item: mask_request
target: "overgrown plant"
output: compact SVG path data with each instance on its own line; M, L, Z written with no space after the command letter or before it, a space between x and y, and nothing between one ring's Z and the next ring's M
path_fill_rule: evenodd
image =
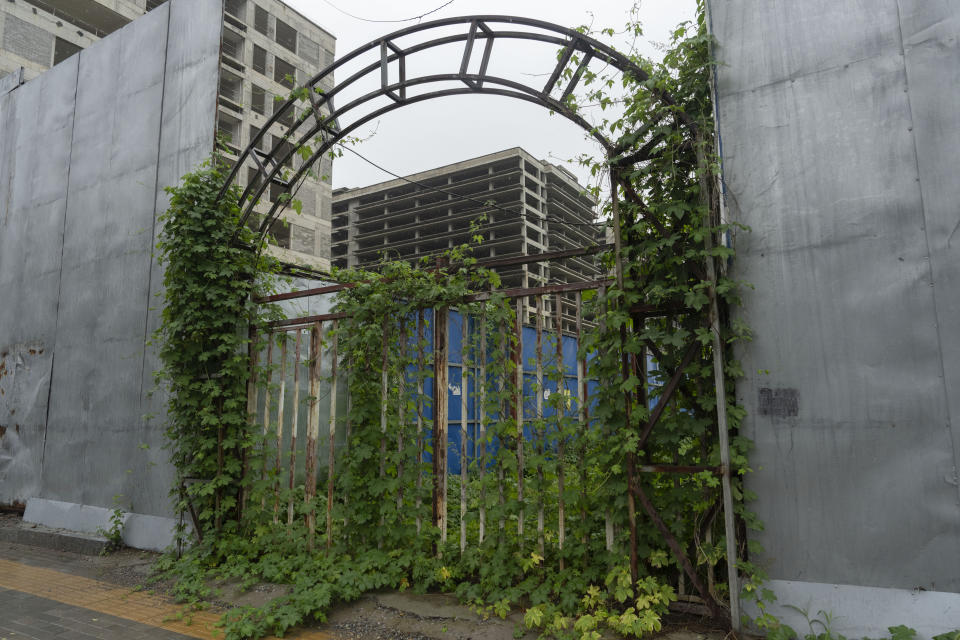
M725 556L715 473L709 469L689 475L638 472L646 464L718 467L717 408L707 311L716 295L722 315L724 348L748 333L727 314L737 300L738 283L710 277L710 263L723 264L734 252L711 241L731 229L718 215L708 42L701 15L699 23L680 26L661 65L638 60L650 77L645 82L584 74L585 100L607 106L614 81L632 92L623 115L602 123L603 133L629 149L649 145L659 151L638 164L619 157L585 160L596 173L611 172L620 218L622 277L588 300L590 322L580 349L597 384L589 402L589 427L583 424L567 392L564 365L549 326L541 329L545 355L532 387L537 407L511 407L531 369L515 352L516 304L496 294L479 296L500 285L495 274L478 267L464 246L429 264L384 263L377 273L337 271L335 277L354 286L339 293L334 308L345 315L323 341L336 340L350 399L349 448L336 463L335 501L327 505L325 491L308 501L303 486L295 490L298 511L293 525L274 523L272 492L278 470L244 475L244 462L273 460L271 424L264 439L246 412L251 324L264 324L253 298L266 290L274 264L228 243L238 218L235 190L218 205L214 197L220 176L210 167L188 177L173 194L161 245L168 266L163 355L172 400L170 437L181 482L181 509L196 508L204 540L179 561L169 558L160 566L179 577L178 596L195 604L211 594L206 582L213 577L291 584L291 593L262 608L232 611L224 621L228 639L280 634L307 618L322 619L330 605L378 588L452 591L484 613L504 616L514 606L526 609L525 625L551 635L596 640L607 629L637 637L658 629L669 604L675 600L679 564L665 537L674 537L697 566L686 580L714 575L714 566L736 561ZM471 368L483 359L486 370L474 399L491 420L466 479L431 475L426 456L437 453L427 439L432 384L422 363L438 311L453 307L470 320L464 354ZM747 441L734 436L732 448L740 523L754 526L739 477L747 471ZM434 527L430 498L447 483L447 529ZM633 497L639 488L660 514L662 524L638 516ZM331 509L331 528L308 529L301 515ZM734 433L743 414L730 393L723 400ZM665 408L646 442L639 437L659 402ZM640 305L680 310L670 315L641 316ZM676 395L668 402L668 382L677 368L683 372ZM737 363L726 354L726 379L741 375ZM722 599L727 584L708 582L709 589ZM611 272L621 273L612 254L604 259ZM566 73L571 77L580 61L574 54ZM241 517L242 491L250 498Z
M155 374L167 397L166 438L177 475L173 493L178 512L195 514L200 536L210 533L220 535L236 531L242 494L249 484L244 476L244 461L255 454L257 439L249 424L246 403L250 362L248 352L252 347L249 326L264 322L264 311L253 299L272 290L278 263L266 253L248 250L257 238L252 230L241 226L237 243L232 238L240 220L238 187L232 185L223 199L217 197L225 176L216 157L185 177L178 186L168 188L169 208L160 218L159 259L164 268L162 324L154 336L162 366Z
M426 344L431 343L436 313L456 306L462 317L474 317L473 331L482 316L490 337L488 375L491 380L507 379L512 369L506 354L510 338L499 329L512 320L511 309L499 293L482 302L463 303L470 294L498 288L500 279L493 271L477 268L466 244L444 254L432 266L393 262L384 263L379 272L338 272L339 279L356 285L340 293L334 308L348 316L338 324L338 347L345 363L351 401L349 420L353 426L347 460L337 488L350 496L349 527L342 533L352 548L367 546L417 548L427 553L436 541L435 534L417 536L417 523L430 523L432 484L425 480L425 467L411 464L418 452L430 454L432 448L415 426L433 424L424 418L425 409L432 404L432 380L426 380L424 369L418 366L423 353L433 354ZM488 411L494 412L513 385L500 389L491 387L486 398ZM384 370L389 381L385 404L382 385ZM491 515L498 518L495 506Z
M120 501L121 495L115 495L113 501L115 505L110 514L107 527L97 527L97 533L105 538L107 542L102 553L106 554L123 548L124 544L123 539L123 534L127 513L121 505Z

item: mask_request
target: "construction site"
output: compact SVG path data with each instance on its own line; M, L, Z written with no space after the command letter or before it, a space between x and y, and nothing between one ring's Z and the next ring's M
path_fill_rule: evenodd
M574 28L526 16L446 15L412 21L343 54L328 31L277 0L84 1L14 0L0 10L0 505L15 515L0 527L0 634L19 637L209 637L213 616L202 633L147 614L160 600L117 607L133 555L102 582L75 556L44 557L36 548L96 553L111 541L150 553L173 549L171 594L200 566L279 589L245 609L241 593L224 610L228 638L339 632L303 621L325 615L333 602L359 602L424 618L456 597L492 617L499 609L517 632L646 635L655 630L747 634L949 640L960 626L960 401L954 391L960 379L960 285L954 160L960 140L960 7L916 0L780 4L708 0L673 60L699 65L689 75L659 71ZM483 94L533 103L579 127L601 150L594 162L607 181L590 191L566 168L516 146L352 189L332 189L333 153L365 124L417 103ZM239 290L236 321L171 377L169 343L189 336L169 316L182 275L210 310ZM226 215L233 239L173 263L170 216L191 188L204 195L206 216ZM618 127L595 127L576 106L577 92L608 70L635 81ZM228 271L245 256L276 256L282 284L258 290L260 272ZM549 52L543 69L511 75L517 42ZM410 588L445 599L385 604L383 593ZM443 629L405 627L401 637L441 637ZM189 425L180 410L189 399L204 417ZM101 612L120 628L94 625ZM198 170L219 145L219 161ZM209 360L221 370L188 369Z

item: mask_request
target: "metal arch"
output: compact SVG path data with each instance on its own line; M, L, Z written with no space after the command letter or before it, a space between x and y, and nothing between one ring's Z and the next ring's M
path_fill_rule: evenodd
M514 98L542 105L547 104L584 128L590 130L589 124L574 114L561 111L560 104L553 100L547 101L520 91L496 88L486 88L481 91L466 87L462 88L441 90L409 98L403 102L389 104L366 115L344 129L336 131L336 135L322 135L330 131L315 126L306 133L280 158L273 164L273 168L253 194L250 203L259 199L270 183L280 183L280 175L283 165L295 154L295 149L300 147L318 134L323 136L323 142L316 149L309 159L292 176L288 183L296 185L304 178L311 167L340 140L371 120L404 106L440 97L481 93L488 95L497 95ZM285 203L278 201L273 204L260 230L263 234L278 216ZM241 222L245 223L253 211L249 202ZM253 185L247 187L240 201L250 196ZM425 82L418 80L404 83L408 86ZM488 77L483 80L488 83L497 81ZM398 88L405 86L398 84L390 86ZM382 96L383 92L377 92L376 97Z
M313 166L334 145L366 122L400 107L440 97L474 94L499 95L538 104L565 117L585 130L603 146L611 158L619 157L632 164L650 153L656 142L639 135L629 144L620 144L610 140L569 107L566 100L579 83L591 59L605 62L641 83L649 77L636 63L610 47L573 29L536 19L497 15L477 15L442 19L404 28L363 45L322 70L296 91L274 112L242 153L222 186L218 197L222 198L247 160L252 158L258 173L247 185L238 203L244 211L239 225L245 225L254 212L255 204L271 184L279 185L292 195ZM557 63L545 85L538 87L487 74L487 67L493 46L498 39L526 40L554 44L561 48ZM432 48L459 42L465 43L459 69L454 72L406 79L406 57ZM327 91L321 85L344 65L364 54L379 49L379 60L367 65ZM380 71L380 87L340 107L335 106L335 99L341 92ZM284 167L298 151L319 136L322 143L301 165L289 180L283 179ZM678 124L694 129L695 125L666 93L649 87L651 94L673 114ZM258 149L270 125L288 118L293 121L267 154ZM356 109L385 96L392 101L341 128L340 121ZM274 202L259 227L260 243L289 201L281 198ZM576 51L583 56L558 99L551 96ZM402 48L394 42L400 38L431 30L442 30L443 35ZM464 87L432 90L415 96L407 96L407 88L460 81ZM477 42L483 40L479 73L467 73ZM295 106L305 94L311 107L297 117ZM399 81L390 85L388 73L391 62L399 67ZM467 32L451 34L444 27L467 25ZM512 29L497 29L491 25L510 25ZM515 27L525 27L539 31L522 31Z

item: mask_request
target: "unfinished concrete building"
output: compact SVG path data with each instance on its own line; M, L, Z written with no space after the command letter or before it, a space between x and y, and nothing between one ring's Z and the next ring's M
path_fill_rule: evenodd
M472 254L478 258L524 256L594 245L602 241L602 228L596 221L596 203L567 169L535 158L521 148L513 148L362 188L337 190L333 196L332 263L339 268L371 268L384 258L415 260L434 257L455 246L472 243L471 224L478 224L484 242ZM586 257L497 268L505 287L533 287L548 284L594 280L602 273L592 257Z
M294 87L334 61L335 37L279 0L223 0L218 101L215 116L218 134L226 141L226 156L234 160L264 125L279 104L273 96L285 96ZM164 4L167 0L6 0L0 6L0 82L19 84L31 79L149 11ZM284 261L329 270L330 244L331 160L325 157L318 168L318 179L308 178L295 196L304 204L300 216L290 211L283 215L284 222L273 225L274 252ZM276 184L266 192L258 209L265 213L284 190ZM260 147L270 149L273 136L281 136L288 122L277 122L265 136ZM243 186L256 166L250 160L248 169L239 174Z
M125 25L160 3L150 0L113 0L109 2L101 0L8 0L0 6L0 77L10 74L20 75L21 82L33 79L48 69Z

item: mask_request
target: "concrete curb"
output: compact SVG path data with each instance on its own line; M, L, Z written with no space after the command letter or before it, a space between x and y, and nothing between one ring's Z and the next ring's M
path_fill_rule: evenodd
M22 521L32 523L51 529L75 532L79 535L95 536L100 529L107 530L112 526L113 509L38 498L29 498ZM162 552L174 543L177 521L171 518L128 512L124 512L121 532L124 544L133 548Z
M20 523L18 526L0 528L0 542L21 544L86 555L100 555L106 550L108 543L105 538L81 533Z

